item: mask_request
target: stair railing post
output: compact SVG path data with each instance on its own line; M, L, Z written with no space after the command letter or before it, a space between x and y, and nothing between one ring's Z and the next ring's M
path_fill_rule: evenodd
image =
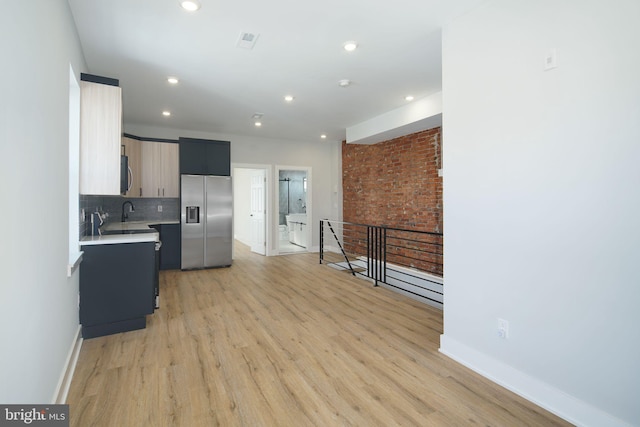
M323 224L323 220L320 220L320 231L319 229L320 243L319 262L321 265L323 261Z
M387 227L383 227L381 230L382 234L381 250L382 268L382 283L386 283L387 256L386 247L387 249Z
M372 278L372 249L371 226L367 226L367 238L366 242L367 250L367 277Z

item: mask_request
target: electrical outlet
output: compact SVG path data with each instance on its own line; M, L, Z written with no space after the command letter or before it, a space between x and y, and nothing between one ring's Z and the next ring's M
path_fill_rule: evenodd
M163 206L161 205L157 205L157 211L159 212L163 212Z
M506 320L498 318L498 337L499 337L503 339L508 339L509 335L509 322Z

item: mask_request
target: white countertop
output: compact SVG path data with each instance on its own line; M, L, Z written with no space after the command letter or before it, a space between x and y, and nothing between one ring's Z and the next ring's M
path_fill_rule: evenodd
M138 221L116 222L110 222L102 226L101 228L108 231L120 230L124 231L131 230L140 230L149 229L150 225L163 224L177 224L181 223L177 220L156 220L154 221Z
M154 242L159 242L159 233L155 232L156 233L127 234L120 234L97 236L85 236L80 241L80 246L113 244L131 243Z
M90 245L118 244L125 243L159 242L159 232L148 232L150 233L128 234L113 234L97 236L85 236L79 242L81 246ZM106 223L102 228L107 231L149 230L151 224L180 224L177 220L143 221L117 222Z

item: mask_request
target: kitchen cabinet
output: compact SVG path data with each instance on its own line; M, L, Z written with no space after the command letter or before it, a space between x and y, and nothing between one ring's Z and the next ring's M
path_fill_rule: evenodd
M188 138L179 138L180 151L179 155L180 159L180 174L209 175L230 176L230 141L225 141L207 140Z
M156 294L156 257L155 242L145 241L146 242L91 245L83 246L83 261L80 267L80 320L83 338L92 338L146 327L146 315L154 313Z
M163 190L163 197L179 197L180 193L179 176L179 146L175 143L160 143L160 161L161 165L160 176L161 187Z
M176 223L177 224L153 224L149 227L155 228L160 234L160 240L162 243L159 253L160 259L159 270L181 269L181 251L180 228L180 224Z
M94 195L121 195L121 166L120 162L122 122L122 94L117 80L82 74L80 85L81 92L80 97L80 193Z
M127 156L129 169L128 174L128 191L123 194L127 197L140 197L142 191L141 168L141 146L140 141L129 137L122 137L121 147L122 149L122 154Z
M148 141L139 141L141 148L141 188L140 197L160 197L175 198L179 197L179 153L178 144L172 143Z

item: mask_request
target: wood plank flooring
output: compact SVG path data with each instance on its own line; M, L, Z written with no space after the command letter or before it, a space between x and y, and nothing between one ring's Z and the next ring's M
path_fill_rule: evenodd
M161 271L161 309L148 318L147 329L84 341L68 398L72 426L455 426L475 425L498 426L558 426L571 425L441 355L438 351L443 312L318 263L317 253L262 258L237 241L234 263L230 268L183 272Z

